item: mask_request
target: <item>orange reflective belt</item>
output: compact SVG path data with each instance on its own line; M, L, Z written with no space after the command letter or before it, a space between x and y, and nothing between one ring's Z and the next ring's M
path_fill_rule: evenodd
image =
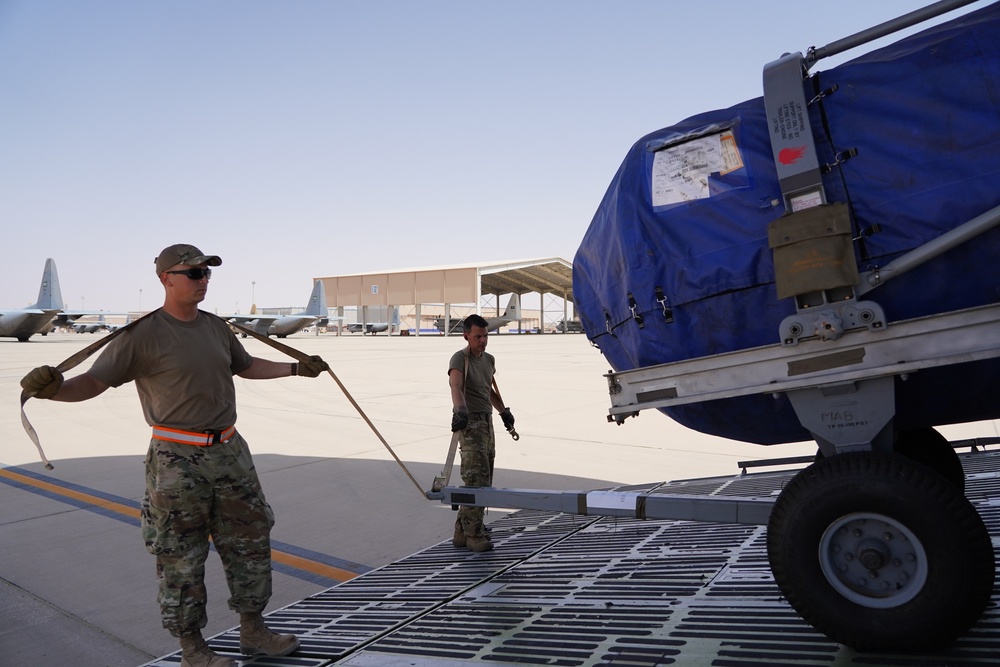
M157 439L172 442L197 446L209 446L216 442L226 442L232 437L236 430L234 425L222 431L194 432L160 426L152 426L152 436Z

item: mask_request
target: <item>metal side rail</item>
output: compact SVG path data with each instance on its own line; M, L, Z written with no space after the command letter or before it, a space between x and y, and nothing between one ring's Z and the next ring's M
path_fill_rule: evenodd
M442 491L444 504L513 509L526 509L589 516L621 517L648 520L681 520L750 525L766 525L776 497L724 497L718 496L660 493L646 485L642 491L629 488L587 491L557 491L501 488L445 487Z
M837 340L804 339L794 346L772 345L606 374L612 403L607 420L620 422L641 410L762 393L774 393L819 386L909 373L929 368L1000 357L1000 305L985 306L897 322L879 330L863 330L847 333Z

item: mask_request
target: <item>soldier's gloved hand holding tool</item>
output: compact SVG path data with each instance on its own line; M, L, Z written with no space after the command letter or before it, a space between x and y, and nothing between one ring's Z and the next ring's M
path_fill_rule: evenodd
M519 436L514 429L514 418L508 406L504 411L499 414L505 427L508 432L515 441L519 440Z
M514 441L519 440L519 436L514 429L514 418L508 406L500 413L503 424ZM495 377L494 376L492 383L492 387L500 401L501 405L506 405L501 396Z

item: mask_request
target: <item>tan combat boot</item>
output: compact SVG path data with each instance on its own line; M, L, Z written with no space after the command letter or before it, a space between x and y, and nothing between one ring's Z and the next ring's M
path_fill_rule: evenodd
M240 651L245 655L264 654L270 656L282 656L290 654L299 647L300 641L295 635L275 633L266 627L261 613L257 612L240 613Z
M487 536L478 536L476 537L468 537L466 541L468 548L474 552L487 552L493 549L495 547Z
M212 651L203 638L199 630L194 633L180 636L180 641L182 652L181 667L237 667L237 663L233 660L219 655Z
M456 524L456 525L452 541L453 546L459 548L467 546L467 537L465 533L460 524Z

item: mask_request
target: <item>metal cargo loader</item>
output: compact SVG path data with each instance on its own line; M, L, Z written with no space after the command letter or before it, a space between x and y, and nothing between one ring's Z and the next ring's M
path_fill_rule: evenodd
M574 260L574 293L584 330L614 369L606 376L612 405L607 419L620 424L645 409L655 409L698 431L762 445L816 440L817 460L797 474L776 498L717 498L612 492L564 493L531 490L445 488L445 503L545 509L574 513L767 524L767 554L776 582L791 605L810 623L833 639L860 650L927 651L948 645L975 623L989 602L995 575L994 546L976 509L963 494L965 477L955 448L933 427L1000 417L1000 3L933 27L821 73L812 71L818 61L970 3L941 2L819 49L787 54L763 68L763 96L721 111L708 112L650 134L633 145L608 190Z

